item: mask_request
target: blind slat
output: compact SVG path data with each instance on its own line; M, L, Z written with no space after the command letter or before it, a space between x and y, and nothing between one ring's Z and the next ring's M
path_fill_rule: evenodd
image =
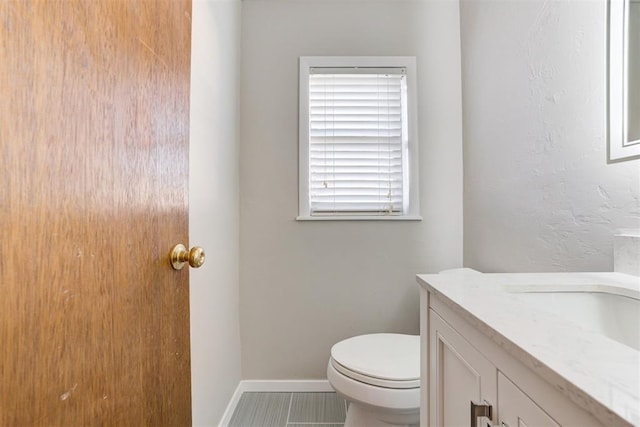
M367 137L360 137L357 136L353 137L331 137L330 139L318 138L311 139L311 147L321 147L325 145L330 145L335 146L341 149L347 149L350 147L357 149L366 149L367 147L378 146L380 142L375 139L377 138ZM400 137L385 137L385 144L392 143L401 145L401 141Z
M351 181L355 180L370 181L382 182L384 183L389 181L389 174L382 173L376 172L356 173L358 172L335 174L331 174L331 175L323 173L315 173L316 176L311 178L321 182L327 182L329 183L335 181Z
M378 137L389 136L402 137L401 129L391 129L385 130L389 132L381 132L381 130L369 129L370 130L365 129L361 130L355 129L334 129L333 134L327 136L347 137L360 137L364 136L369 137ZM324 130L310 130L310 137L328 137L324 134Z
M401 100L359 100L351 99L339 100L333 99L335 100L317 100L310 104L310 108L325 107L356 108L364 107L373 108L379 108L385 106L397 108L402 108Z
M384 117L388 116L401 118L401 111L400 107L393 107L382 109L376 106L366 107L365 106L359 107L330 107L321 106L317 107L312 107L310 111L311 117L318 116L326 116L328 115L340 117L348 117L352 116L359 117L367 117L371 116L376 117Z
M402 166L402 159L399 155L390 159L382 159L378 157L373 157L359 158L343 156L341 157L334 156L330 161L331 165L350 165L354 164L359 165L370 166L374 165L379 166L397 165ZM325 157L320 156L311 157L311 164L317 166L326 166L329 162Z
M312 113L310 117L311 123L316 122L324 122L329 118L335 122L352 122L359 123L363 122L386 123L401 123L401 118L400 114L379 114L381 113L373 114L337 114L330 112L326 113Z

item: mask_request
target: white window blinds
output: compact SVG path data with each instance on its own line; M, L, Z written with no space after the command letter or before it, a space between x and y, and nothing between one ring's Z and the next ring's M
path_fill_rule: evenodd
M309 203L311 215L402 215L405 210L405 179L407 175L406 150L407 128L406 77L404 68L322 68L310 68L309 82Z

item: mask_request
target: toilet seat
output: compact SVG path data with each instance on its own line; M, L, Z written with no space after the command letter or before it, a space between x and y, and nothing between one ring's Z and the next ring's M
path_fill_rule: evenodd
M332 366L339 372L344 375L355 380L374 386L392 389L411 389L420 387L420 380L418 379L403 381L395 381L366 376L354 371L350 370L337 362L333 359L330 360Z
M336 371L352 379L374 386L392 389L414 389L420 387L420 347L419 336L399 334L368 334L346 339L332 346L330 363Z

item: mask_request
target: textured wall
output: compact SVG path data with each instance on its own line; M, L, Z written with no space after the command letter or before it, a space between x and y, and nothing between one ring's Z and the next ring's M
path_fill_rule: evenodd
M634 161L608 165L606 161L605 114L605 22L606 16L605 1L496 1L479 0L461 2L461 25L464 141L464 265L485 271L612 271L613 234L617 228L638 228L640 224L640 161Z
M419 303L415 274L462 265L462 184L459 25L458 2L317 0L275 1L244 1L242 10L241 157L241 313L243 379L324 378L331 345L346 337L371 332L419 333ZM298 57L306 55L408 55L417 57L419 110L421 222L392 221L336 221L295 222L298 208Z
M190 272L192 383L193 426L217 425L240 379L239 284L239 169L238 161L239 141L238 119L240 8L240 0L193 0L191 101L190 186L190 244L202 246L206 250L207 258L205 265Z

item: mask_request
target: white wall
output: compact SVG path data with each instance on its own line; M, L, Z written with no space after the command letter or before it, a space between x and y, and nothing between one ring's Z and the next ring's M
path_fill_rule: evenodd
M606 13L604 1L517 1L474 0L461 2L461 24L464 142L464 265L488 272L511 271L612 271L612 235L617 228L638 228L640 224L640 163L636 161L613 164L606 164L605 111L605 25Z
M202 246L206 252L206 262L199 270L190 270L191 338L193 421L194 426L217 425L241 377L239 318L239 169L238 161L239 141L239 106L238 102L239 72L240 0L194 0L192 8L192 64L191 87L190 198L190 244Z
M324 378L331 345L344 338L370 332L419 333L419 304L415 274L462 266L462 184L459 25L457 1L352 1L348 0L258 1L244 0L242 10L241 163L241 319L243 379ZM306 55L408 55L417 57L419 102L421 222L295 222L298 206L298 57Z

